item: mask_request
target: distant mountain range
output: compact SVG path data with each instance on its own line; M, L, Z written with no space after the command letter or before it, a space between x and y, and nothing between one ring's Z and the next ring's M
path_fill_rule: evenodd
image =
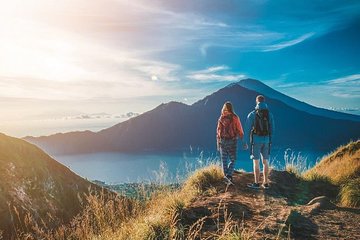
M25 216L28 214L42 229L46 224L46 228L52 228L68 222L81 211L82 207L80 198L89 192L89 187L100 192L101 188L96 185L89 182L73 173L66 167L57 162L37 147L23 140L0 134L0 233L2 233L3 239L13 239L16 230L20 230L32 231L25 224Z
M275 118L276 132L273 138L273 147L284 148L288 147L309 150L320 150L329 151L338 146L347 143L350 139L357 140L360 136L360 116L343 113L317 108L289 97L271 88L259 81L251 79L246 79L223 88L191 105L175 102L171 102L160 105L154 109L138 116L98 132L85 131L81 132L58 133L50 136L34 137L25 137L27 141L35 144L49 153L55 155L113 151L118 152L163 151L177 151L187 149L191 146L206 150L215 150L215 130L220 111L225 101L231 101L244 126L248 113L254 109L256 96L261 93L266 97L266 101Z

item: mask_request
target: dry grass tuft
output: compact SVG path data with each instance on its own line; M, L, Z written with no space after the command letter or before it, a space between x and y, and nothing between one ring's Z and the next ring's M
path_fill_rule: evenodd
M315 167L307 172L314 172L328 177L335 183L340 184L347 181L352 178L360 176L360 140L354 142L350 142L349 144L340 147L333 152L329 155L323 158Z
M95 193L90 191L84 200L85 206L83 212L77 216L67 225L62 225L54 230L46 227L40 227L30 214L26 215L24 221L25 226L16 237L16 239L25 239L29 240L42 239L96 239L100 236L101 239L105 239L131 219L139 215L144 210L144 205L140 202L134 199L115 196L115 194Z
M303 179L307 181L316 182L327 182L331 183L333 181L329 177L318 173L314 171L307 171L309 172L305 172L302 176Z
M211 189L221 181L222 181L224 176L222 170L218 165L212 164L204 168L199 170L189 177L184 184L183 191L190 193L194 192L195 190L195 194L201 194L205 192L206 190Z
M360 189L359 185L360 181L360 140L352 142L344 146L340 147L321 161L313 168L304 173L304 178L308 180L318 180L320 179L332 182L334 184L340 186L340 190L339 197L341 205L347 207L360 207Z
M301 174L301 173L297 167L297 166L289 164L286 164L285 168L285 172L286 171L290 173L295 175L296 176L300 176Z
M350 180L341 186L340 195L340 201L343 206L352 207L359 207L360 205L360 179L359 177L357 178Z

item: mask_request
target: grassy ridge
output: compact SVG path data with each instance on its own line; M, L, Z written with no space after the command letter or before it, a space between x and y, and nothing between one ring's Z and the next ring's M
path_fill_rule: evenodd
M346 207L360 207L360 140L352 142L346 145L340 147L326 157L316 165L316 166L304 173L304 177L311 180L320 179L327 180L336 185L340 187L339 199L341 204Z
M360 173L360 140L354 142L350 142L349 144L340 147L330 154L324 158L313 168L308 171L308 174L312 174L314 173L322 175L328 177L337 184L341 184L346 182L352 179L359 177Z
M221 168L217 165L210 165L196 171L179 187L160 185L150 194L144 187L144 191L137 191L138 197L134 198L115 196L110 199L101 194L91 192L83 202L85 211L74 218L70 225L65 225L55 230L44 230L32 223L31 219L27 219L28 229L32 229L32 233L22 233L22 237L30 240L35 239L91 239L95 240L130 239L138 240L143 239L201 239L201 230L204 220L200 218L195 222L185 222L183 217L188 207L197 199L218 194L219 186L223 184L223 176ZM339 203L344 206L353 207L359 207L360 192L359 163L360 140L341 147L325 158L313 168L300 175L298 170L291 169L296 175L302 189L296 187L289 188L295 191L295 200L306 199L299 204L306 204L307 198L322 195L329 192L329 186L337 186L333 189L335 194L339 194ZM249 239L251 234L246 235L244 228L240 231L238 226L229 216L225 216L224 224L220 226L212 233L213 239ZM283 183L279 182L279 186L273 186L274 188L281 187ZM250 232L256 231L250 228Z

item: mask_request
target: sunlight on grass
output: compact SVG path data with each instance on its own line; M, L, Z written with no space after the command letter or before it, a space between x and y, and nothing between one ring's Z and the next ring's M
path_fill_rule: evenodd
M196 221L188 224L183 222L183 215L194 200L201 196L212 196L219 193L219 186L222 186L223 174L220 165L209 161L207 166L197 170L189 172L186 180L181 182L177 188L166 184L168 173L166 165L161 165L157 174L156 183L151 187L138 185L137 195L130 197L111 195L103 193L99 195L92 192L83 199L84 205L84 211L73 220L70 225L64 225L52 231L41 228L29 216L25 221L27 225L19 234L19 238L34 239L88 239L99 240L117 239L121 240L130 239L200 239L207 217L200 218ZM305 198L311 196L313 192L320 193L326 190L329 194L338 193L338 189L334 184L340 185L339 201L343 206L352 207L359 207L360 189L358 162L358 143L339 148L333 155L328 156L313 168L304 172L304 158L299 161L292 159L286 167L286 171L294 174L299 181L298 195L303 194ZM213 239L252 239L258 229L247 229L242 221L233 219L231 215L227 213L227 209L219 203L218 222L215 229L211 234ZM343 162L344 165L356 169L348 169L341 174L335 171L334 164L338 167L337 161ZM281 229L278 235L284 238L289 238L283 234L287 230ZM335 174L329 174L328 168L333 170ZM222 218L220 225L220 210L223 211ZM25 229L31 229L31 233Z
M196 193L201 193L208 189L212 187L217 183L218 183L222 180L224 176L222 170L218 165L212 164L207 167L203 169L197 171L186 180L183 187L184 191L192 192L193 191L198 192Z
M340 195L340 201L343 206L352 207L359 207L360 205L360 179L359 177L354 179L348 181L348 182L341 186Z
M359 185L360 181L360 140L345 145L338 148L332 153L325 157L313 168L309 170L304 173L304 177L309 180L314 179L321 179L329 181L336 185L340 186L340 190L339 197L341 205L347 207L360 207L360 201L358 200L360 195L360 189Z
M37 229L34 233L30 234L24 232L20 237L25 237L30 240L42 238L47 239L127 239L172 239L197 239L198 235L203 223L197 222L190 226L185 226L180 222L183 212L197 196L205 194L209 196L217 193L216 186L222 181L223 177L222 171L219 165L211 164L192 173L179 189L163 188L159 188L150 194L147 198L141 197L140 199L114 196L104 194L98 195L91 192L84 200L85 208L82 214L78 215L69 226L61 226L55 231L47 231L40 228L30 220L28 221L28 228ZM224 226L216 232L218 238L227 239L227 235L235 235L235 223L229 215L225 220Z

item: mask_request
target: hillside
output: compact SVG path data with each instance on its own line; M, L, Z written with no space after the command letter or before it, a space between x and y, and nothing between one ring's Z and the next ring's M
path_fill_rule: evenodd
M313 178L313 176L319 177L323 178L328 179L335 184L341 186L341 191L339 197L342 204L347 206L356 207L360 207L360 140L359 140L340 147L326 157L313 168L306 172L305 175L308 178Z
M89 131L81 132L61 133L49 136L35 137L25 137L26 140L37 145L52 155L113 151L118 152L163 151L177 151L187 149L191 146L207 150L214 151L216 146L214 134L218 117L222 106L225 101L230 100L234 105L236 111L244 124L247 114L254 109L255 98L259 93L263 93L267 98L267 102L275 117L276 131L273 141L273 147L294 148L312 150L330 151L336 147L360 136L360 121L353 121L341 119L344 113L331 112L333 116L339 116L340 120L319 115L314 115L295 108L281 101L269 91L263 92L257 92L236 84L231 84L191 105L175 102L160 105L154 109L129 120L95 133ZM254 80L258 84L263 84Z
M26 220L33 221L41 227L45 227L49 229L56 227L71 220L81 211L82 207L80 199L83 195L88 193L90 186L94 190L100 190L100 188L78 176L72 172L66 167L57 162L37 147L23 140L0 134L0 231L5 240L15 236L15 228L19 231L29 231Z
M327 156L312 169L308 173L315 173L329 178L335 182L340 184L349 180L353 178L360 177L360 140L357 140L346 145L342 146L337 149L332 153Z
M349 153L346 160L355 163L358 159L360 141L345 146L340 148L320 162L318 166L303 175L294 172L271 170L270 175L270 188L257 190L247 188L246 184L253 181L253 174L244 172L234 172L234 185L228 186L224 185L222 170L218 165L210 165L190 174L186 181L178 187L162 185L151 185L151 192L142 192L143 187L139 186L137 198L119 198L108 200L102 196L89 195L89 206L73 220L71 225L64 225L58 229L50 230L45 228L36 235L26 238L30 240L43 238L48 239L89 239L120 240L131 239L135 240L186 239L302 239L360 239L360 230L358 226L360 219L360 205L351 206L352 202L343 202L341 198L344 190L350 190L345 184L360 176L351 174L352 178L347 178L340 185L317 173L309 173L320 166L329 164L327 159L331 159L332 164L343 161L343 156ZM343 168L340 173L337 169L327 173L347 176L350 171ZM355 196L360 194L359 185L351 187L350 192Z
M236 172L234 176L234 186L226 187L223 182L221 169L213 165L196 172L188 178L179 190L166 190L155 195L148 205L143 214L133 219L123 227L106 236L105 239L126 239L131 236L135 239L359 239L360 233L359 223L360 219L360 205L350 208L338 199L344 187L319 176L303 176L290 172L272 170L270 174L270 189L253 190L247 188L246 184L253 181L253 175L249 173ZM339 149L329 157L333 163L342 161L342 156L338 154L346 149L355 149L347 160L354 162L358 161L359 147L359 141ZM328 160L324 159L319 165L326 164ZM334 168L333 173L341 174ZM360 189L356 188L357 194L360 194Z

